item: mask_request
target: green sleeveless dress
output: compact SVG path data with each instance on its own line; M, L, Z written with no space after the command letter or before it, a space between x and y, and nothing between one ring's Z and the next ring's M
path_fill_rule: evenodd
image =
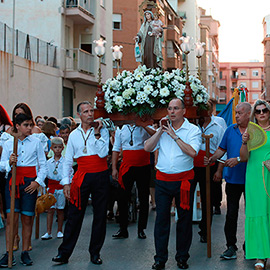
M246 173L246 184L245 188L246 194L246 216L245 223L246 259L261 259L270 258L270 199L267 195L264 185L262 170L262 162L270 158L270 131L267 131L267 141L265 145L257 149L250 152ZM270 173L264 165L264 173L265 185L268 193L270 196Z

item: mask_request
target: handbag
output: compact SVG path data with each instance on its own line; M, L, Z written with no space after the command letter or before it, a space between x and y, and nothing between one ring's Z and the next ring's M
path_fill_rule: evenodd
M266 167L270 173L270 160L265 160L267 161L263 161L262 164L262 171L264 186L267 196L270 198L270 195L268 193L265 182L264 173L264 167Z
M46 188L45 189L45 194L44 194L37 198L36 205L35 209L36 215L45 212L45 211L50 209L52 205L53 206L56 202L56 199L53 194L49 193L48 192Z

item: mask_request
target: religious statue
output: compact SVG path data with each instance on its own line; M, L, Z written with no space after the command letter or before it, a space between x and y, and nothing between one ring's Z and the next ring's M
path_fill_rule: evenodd
M162 54L161 38L163 34L163 27L162 29L163 23L159 19L158 14L155 14L155 20L153 13L147 9L144 13L144 21L135 39L136 42L141 43L141 50L142 64L149 68L155 68L159 67L162 68L162 63L163 59Z

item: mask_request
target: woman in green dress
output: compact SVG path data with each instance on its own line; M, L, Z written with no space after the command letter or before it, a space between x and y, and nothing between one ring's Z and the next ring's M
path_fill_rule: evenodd
M248 161L246 173L246 185L245 189L246 193L246 208L245 231L245 241L246 259L258 259L255 265L255 269L264 269L268 258L270 258L270 198L267 193L270 193L270 174L267 169L262 167L262 162L266 160L270 159L270 106L265 100L257 100L254 105L251 117L254 118L255 123L256 123L264 129L267 135L267 140L266 144L256 150L248 151L247 142L249 139L249 135L246 131L242 137L242 146L240 152L241 161Z

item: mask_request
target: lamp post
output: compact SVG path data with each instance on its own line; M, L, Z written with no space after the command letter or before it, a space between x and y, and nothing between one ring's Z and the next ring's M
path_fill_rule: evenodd
M194 43L195 47L195 54L198 60L198 71L197 75L199 80L201 81L202 80L201 75L201 57L202 57L204 53L204 48L202 47L206 44L204 42L196 41L198 42Z
M196 118L196 109L197 108L193 107L193 103L192 92L189 81L189 77L188 58L188 54L190 53L191 49L191 45L190 40L192 39L188 36L186 37L181 37L180 39L182 42L180 46L180 47L182 51L186 56L186 87L184 91L185 95L184 100L185 106L187 107L186 114L185 116L188 118Z
M96 105L97 109L103 109L105 105L104 96L104 92L102 91L101 80L102 76L101 78L101 58L105 53L105 49L104 45L106 42L105 40L99 39L100 40L96 40L92 41L96 44L96 48L95 46L94 50L96 54L99 59L98 79L98 85L96 95L97 99L96 101Z
M187 37L182 36L181 38L180 36L180 39L182 42L180 46L180 47L182 51L186 56L186 81L188 81L189 74L187 73L189 73L188 62L188 54L190 53L191 49L191 42L190 44L191 39L188 35Z
M110 48L114 51L113 52L112 55L114 60L117 62L117 74L121 73L119 71L120 62L123 54L123 52L122 54L121 49L124 47L120 45L121 46L116 45Z
M102 79L101 74L102 76L101 71L101 58L105 53L105 49L104 44L106 44L106 41L102 39L98 39L100 40L96 40L92 41L96 44L96 47L94 49L96 54L99 59L99 63L98 76L98 84L101 85L101 77Z

